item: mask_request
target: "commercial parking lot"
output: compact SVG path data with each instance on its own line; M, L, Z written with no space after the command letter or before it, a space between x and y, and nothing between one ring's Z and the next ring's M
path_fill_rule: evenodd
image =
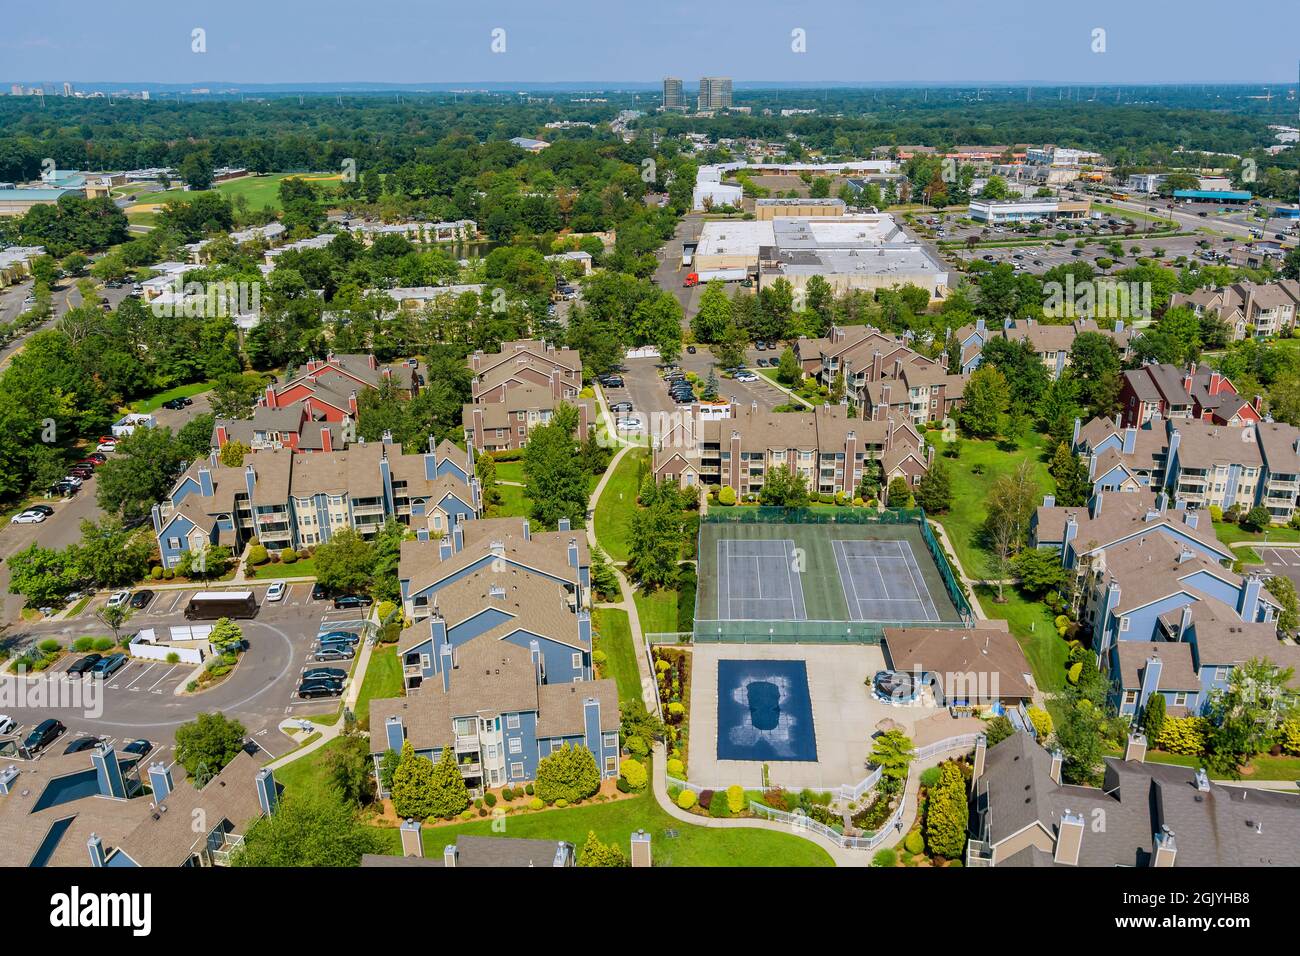
M1152 257L1156 248L1163 250L1162 262L1171 263L1180 256L1205 261L1203 254L1208 251L1226 252L1229 243L1210 240L1209 251L1198 244L1208 238L1203 235L1176 236L1151 239L1141 238L1136 234L1130 237L1115 237L1124 249L1124 256L1119 258L1112 256L1105 246L1091 241L1075 255L1075 239L1065 240L1062 246L1052 245L1052 239L1035 245L993 248L978 248L971 251L949 251L944 255L952 262L976 259L995 264L1008 263L1030 273L1040 274L1058 265L1082 262L1095 266L1097 258L1109 258L1113 264L1108 271L1113 272L1136 265L1136 259L1143 257ZM1130 251L1135 245L1140 251L1136 256Z
M1289 578L1300 591L1300 548L1287 548L1255 546L1254 550L1264 562L1267 576L1277 576Z
M71 736L90 735L126 741L145 737L157 747L172 746L176 727L193 719L198 713L219 711L243 723L250 738L271 756L279 756L292 746L276 729L283 719L332 712L338 707L337 699L300 700L295 694L302 670L315 665L311 653L317 634L329 630L353 630L365 637L364 623L357 611L334 611L329 601L311 601L311 583L291 585L281 602L265 603L265 585L252 586L260 606L255 619L239 621L248 645L237 667L218 685L197 693L183 692L196 673L196 665L134 659L106 679L92 677L67 679L102 680L102 714L90 717L85 710L67 707L0 708L20 724L22 734L48 716L62 720ZM94 615L107 598L101 595L74 618L12 631L5 637L14 652L54 636L65 646L83 636L102 636L107 631ZM164 636L172 626L188 624L183 615L185 605L198 588L159 590L150 606L134 615L123 630L124 635L149 627ZM82 655L69 653L52 669L55 674L65 670ZM355 659L324 665L351 670ZM30 679L4 676L5 683ZM61 753L63 742L49 749Z

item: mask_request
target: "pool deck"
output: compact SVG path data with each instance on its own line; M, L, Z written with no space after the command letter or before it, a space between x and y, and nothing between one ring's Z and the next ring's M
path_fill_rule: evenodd
M888 717L910 735L915 727L950 722L944 709L926 705L895 706L878 701L864 682L885 666L881 648L871 645L770 645L710 644L694 646L691 688L691 740L688 771L691 782L706 787L724 787L736 783L754 789L762 787L761 761L718 760L717 755L718 702L718 661L722 659L747 660L800 660L805 661L817 744L817 761L768 761L770 783L790 788L826 789L859 782L867 775L866 763L877 724ZM942 721L926 721L939 714Z

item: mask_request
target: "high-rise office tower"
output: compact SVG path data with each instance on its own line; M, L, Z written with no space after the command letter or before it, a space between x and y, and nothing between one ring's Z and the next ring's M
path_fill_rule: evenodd
M666 77L663 81L663 109L672 109L683 110L687 107L683 90L682 79L673 77Z
M732 105L732 81L730 77L701 77L698 99L698 108L702 110L729 109Z

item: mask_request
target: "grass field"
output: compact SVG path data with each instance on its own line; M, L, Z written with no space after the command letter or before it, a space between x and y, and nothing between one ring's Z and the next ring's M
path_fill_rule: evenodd
M401 665L395 645L382 645L374 648L369 659L364 679L357 700L354 712L359 723L368 717L370 700L402 696L404 684Z
M1029 663L1038 688L1047 694L1063 690L1065 682L1065 666L1068 655L1068 645L1057 633L1052 613L1044 603L1027 600L1012 585L1005 589L1006 604L996 603L997 588L988 586L977 586L974 593L988 617L1007 621L1011 632L1017 639Z
M254 569L253 578L261 580L273 580L282 578L305 577L314 577L316 573L314 558L309 557L300 559L290 564L279 562L269 562Z
M981 543L983 525L987 517L986 502L991 488L999 475L1011 473L1024 459L1030 459L1042 493L1055 486L1044 462L1046 437L1036 433L1030 433L1018 442L1014 451L1004 451L998 441L961 440L959 458L944 458L952 477L953 502L949 513L934 517L946 530L956 552L956 556L969 577L976 579L992 577L995 572L990 555ZM945 445L939 431L927 433L927 440L935 445L937 454L942 454Z
M187 191L181 188L176 188L139 195L137 199L141 205L160 204L176 199L188 200L209 191L214 191L233 201L241 196L247 201L249 209L258 210L268 206L278 212L282 208L279 197L279 183L286 178L303 178L331 190L335 188L334 183L340 179L339 174L319 173L280 173L263 176L248 176L216 184L212 190L200 191Z
M621 562L628 560L629 537L636 499L647 459L647 453L639 448L626 453L612 474L595 509L594 519L596 540L612 561Z
M600 677L615 679L620 701L637 700L641 698L641 686L637 663L637 652L631 632L627 612L621 609L607 608L596 608L593 612L594 629L596 633L595 648L605 653L607 661L601 666Z
M499 502L489 508L489 517L525 517L530 513L531 501L527 496L524 488L518 486L497 484Z
M426 856L440 858L444 848L462 834L567 841L580 848L591 831L603 842L612 843L627 851L632 832L643 829L650 833L655 866L770 866L793 867L834 865L829 855L818 845L794 834L757 828L710 828L681 822L660 808L649 788L637 798L506 817L504 833L494 834L492 819L425 828L422 834ZM399 833L394 827L376 830L384 844L383 853L400 853Z
M130 411L140 413L148 413L156 410L165 402L175 398L182 397L192 398L209 390L213 387L214 383L209 381L180 385L158 393L145 399L141 399L131 403L129 407Z
M1220 521L1213 524L1217 538L1222 542L1229 545L1240 542L1250 542L1263 545L1266 537L1268 542L1289 543L1300 542L1300 530L1283 526L1271 527L1265 532L1255 533L1244 530L1239 525L1229 522Z
M497 479L501 481L510 481L522 484L525 480L523 470L523 465L522 461L507 461L505 462L497 462L495 466Z
M275 779L289 792L321 792L328 786L329 762L329 754L339 746L339 739L334 739L312 752L279 768L274 771Z

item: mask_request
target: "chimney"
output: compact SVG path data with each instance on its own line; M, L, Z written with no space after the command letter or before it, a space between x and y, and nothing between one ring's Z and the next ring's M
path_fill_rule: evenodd
M205 464L198 469L198 474L201 496L205 498L211 498L214 493L213 483L210 470Z
M1210 792L1211 786L1206 769L1202 767L1196 770L1194 778L1197 790L1201 792Z
M7 795L11 793L15 782L21 773L15 765L10 764L0 772L0 795Z
M1258 574L1252 574L1247 575L1240 593L1239 605L1237 609L1242 621L1250 623L1255 621L1262 582Z
M127 799L126 783L114 748L111 744L103 743L97 746L92 753L92 763L96 773L99 795L112 798Z
M987 737L983 734L979 734L976 738L972 778L972 785L982 777L984 773L987 753Z
M443 854L444 864L444 868L454 868L457 864L458 850L456 844L447 844L444 848Z
M1056 844L1054 854L1054 862L1064 865L1077 865L1085 827L1085 822L1083 816L1066 809L1058 825Z
M405 739L401 716L392 715L385 720L385 738L389 749L400 752Z
M90 861L90 865L95 868L103 868L106 864L106 855L102 840L96 833L92 832L87 841L87 846L89 853Z
M453 549L456 553L460 553L464 546L464 533L461 525L458 522L452 529L452 533Z
M631 867L652 867L651 836L644 829L640 829L631 835Z
M1137 428L1131 426L1124 429L1123 444L1123 454L1130 454L1134 451L1137 433Z
M421 822L414 819L407 819L400 827L401 848L403 857L423 857L423 850L421 836Z
M567 532L571 530L571 520L566 516L561 516L557 522L557 530L563 532ZM525 521L525 540L528 540L527 524Z
M218 449L224 448L228 441L228 434L227 427L223 424L217 424L215 431Z
M1090 503L1089 513L1091 518L1095 519L1102 513L1103 494L1100 490L1094 493Z
M1187 508L1184 514L1183 519L1184 524L1188 527L1195 529L1198 524L1198 515L1196 511L1191 508Z
M165 800L174 788L172 776L170 771L162 762L154 762L148 769L148 775L155 803Z
M1151 860L1151 866L1161 868L1173 867L1175 864L1177 851L1174 832L1166 825L1162 825L1161 831L1154 835L1153 844L1154 850Z
M354 390L349 394L348 401L348 414L354 419L358 417L357 396L356 391Z
M530 660L533 666L535 678L535 683L539 686L545 682L545 671L544 660L541 655L539 641L533 638L529 643Z
M444 693L449 693L451 681L451 672L454 666L453 646L449 643L443 643L439 648L440 668Z
M1055 499L1053 495L1045 495L1042 503L1042 507L1047 508L1051 508L1055 506Z
M276 393L273 385L267 384L265 391L265 404L267 408L274 409L278 407Z
M265 816L273 815L278 806L279 796L277 785L271 770L264 767L256 773L254 780L260 809Z
M1050 751L1051 759L1049 775L1053 783L1060 785L1062 778L1063 752L1058 749L1054 749Z
M579 568L579 551L576 538L570 538L568 544L568 562L571 567L575 569Z
M1147 749L1147 738L1142 733L1136 732L1129 735L1126 742L1124 757L1125 762L1132 761L1143 763Z
M332 434L328 425L321 426L321 447L322 451L327 452L333 451Z

